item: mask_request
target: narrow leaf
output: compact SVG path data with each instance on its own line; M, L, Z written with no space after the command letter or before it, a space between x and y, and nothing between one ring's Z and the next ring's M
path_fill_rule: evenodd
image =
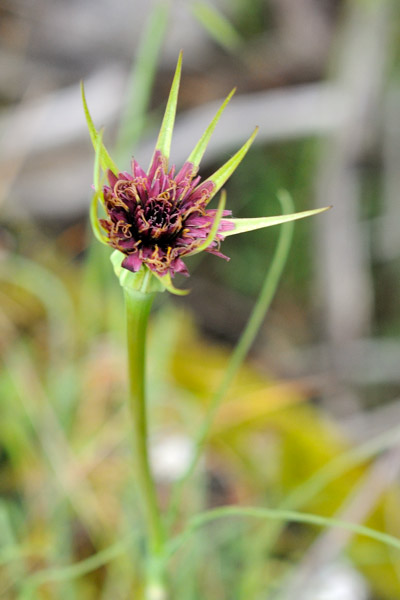
M323 527L338 528L355 534L362 535L368 538L373 539L393 548L400 551L400 539L381 531L377 530L352 522L344 521L334 518L326 517L316 514L286 510L238 506L229 506L216 508L199 514L192 518L184 531L169 543L168 554L170 556L180 548L195 531L206 524L223 518L240 517L246 517L278 521L303 523Z
M217 112L212 121L208 127L187 160L192 163L197 167L198 167L200 163L210 139L213 132L223 112L236 90L236 88L234 88L227 97Z
M215 238L217 234L219 225L223 215L223 211L225 207L226 201L226 193L223 189L219 203L214 222L210 231L204 242L193 251L187 254L186 256L191 256L199 253L207 249L211 245Z
M97 142L99 134L95 127L89 111L87 103L85 94L83 81L81 81L81 87L82 101L86 120L89 132L92 142L95 152L97 147ZM103 143L101 143L100 162L101 167L105 172L108 168L116 174L120 171L113 161Z
M172 136L175 119L182 66L182 50L179 55L177 64L167 104L155 149L160 151L163 156L168 159L169 158Z
M235 228L231 230L225 231L223 232L224 237L258 229L272 226L312 216L329 210L332 207L323 207L325 208L305 211L287 215L282 215L269 217L234 219L225 219L230 223L234 224Z
M254 131L250 137L244 145L219 169L205 181L210 181L214 183L215 187L210 197L210 201L221 188L232 174L238 166L245 156L251 145L258 131L258 127L256 127Z

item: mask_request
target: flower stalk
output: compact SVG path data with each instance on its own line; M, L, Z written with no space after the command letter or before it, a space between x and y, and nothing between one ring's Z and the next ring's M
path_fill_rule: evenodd
M166 600L164 576L163 572L165 536L164 529L158 504L155 483L150 468L148 441L148 426L146 396L146 343L148 319L155 293L144 293L124 288L126 312L130 413L132 418L133 440L136 482L140 497L146 530L148 560L147 583L145 594L145 600Z

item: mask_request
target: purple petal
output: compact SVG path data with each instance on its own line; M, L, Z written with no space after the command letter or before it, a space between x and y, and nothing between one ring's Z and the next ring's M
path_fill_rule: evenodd
M153 184L150 191L150 196L158 196L160 192L160 183L159 179L156 179Z
M120 179L132 181L133 179L133 178L132 174L129 173L125 171L126 172L122 172L118 175L120 175Z
M217 248L214 248L211 246L207 248L206 251L214 255L224 259L227 261L230 261L230 257L227 256L221 253Z
M189 276L189 273L187 268L184 262L179 258L177 258L171 262L170 269L171 267L171 274L173 275L176 273L181 273L182 275Z
M140 268L142 264L142 259L137 255L139 254L135 253L129 255L124 259L121 266L133 272L137 272Z
M235 227L234 223L225 220L221 220L221 221L218 228L218 233L224 232L226 231L230 231L234 229L235 229Z
M207 215L214 217L217 213L217 209L208 209L206 212ZM228 210L224 210L222 213L223 216L230 216L232 215L232 211Z
M175 178L176 183L179 184L184 180L191 180L195 174L195 171L193 163L189 162L185 162L183 166L177 174Z
M139 178L138 177L147 179L147 175L144 170L143 170L135 159L132 159L132 172L135 178Z
M112 189L114 188L115 184L118 180L118 179L113 172L109 169L108 169L107 173L107 177L109 181L110 185Z
M163 156L159 150L156 150L151 164L149 169L148 176L149 181L153 181L155 175L158 169L159 169L165 173L166 161Z
M137 244L137 240L133 238L126 238L124 239L120 239L118 242L118 246L120 250L126 251L133 250ZM135 256L133 255L128 255L131 256Z
M205 181L195 189L192 193L189 198L190 202L194 203L200 200L204 201L206 203L212 192L215 186L211 181Z

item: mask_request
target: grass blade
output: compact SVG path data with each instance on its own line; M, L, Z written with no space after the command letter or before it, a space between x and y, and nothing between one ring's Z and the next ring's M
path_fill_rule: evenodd
M129 150L131 154L141 136L146 120L150 97L157 68L160 51L167 28L170 4L164 0L159 0L151 13L149 21L143 31L136 59L133 66L127 93L125 105L118 132L116 146L119 157Z
M243 43L242 38L229 20L219 11L214 7L203 1L198 1L193 3L192 8L192 13L198 21L215 41L230 52L237 52L241 47Z
M349 531L376 540L400 551L400 539L383 532L375 530L365 526L332 518L322 516L309 513L303 513L295 511L267 508L232 506L228 506L210 510L197 515L190 520L184 532L173 540L170 544L169 551L170 556L180 548L189 536L205 524L224 518L235 517L247 517L259 519L267 519L278 521L303 523L323 527L335 527Z

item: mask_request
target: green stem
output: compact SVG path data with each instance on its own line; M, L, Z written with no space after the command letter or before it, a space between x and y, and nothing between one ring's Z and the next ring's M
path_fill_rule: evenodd
M136 466L136 480L141 499L147 532L148 554L148 578L145 599L150 600L154 598L164 600L166 597L162 571L163 571L165 539L164 529L158 504L156 490L149 462L145 373L146 351L146 338L148 319L154 297L153 293L145 293L129 290L124 288L127 320L128 366L130 394L130 407L132 418L133 432L134 455Z

